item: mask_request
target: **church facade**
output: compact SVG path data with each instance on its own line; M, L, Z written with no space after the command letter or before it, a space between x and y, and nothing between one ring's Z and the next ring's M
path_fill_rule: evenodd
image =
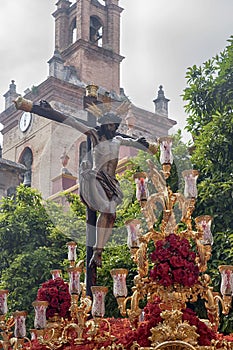
M73 4L66 0L58 0L56 10L53 14L55 22L55 47L53 57L48 61L49 69L49 74L47 79L37 86L27 90L23 97L34 102L46 100L57 110L67 115L71 115L86 120L88 115L84 108L84 102L87 85L94 84L98 86L98 102L104 103L106 96L112 101L119 103L127 99L120 85L120 65L124 58L120 53L120 18L123 10L119 5L117 0L107 0L99 2L98 0L78 0ZM23 164L26 168L24 179L25 185L37 188L42 194L44 198L50 197L60 190L70 187L78 182L78 173L79 163L85 148L85 136L68 126L51 121L26 112L16 110L13 101L19 94L14 81L12 81L5 95L5 109L0 115L0 121L3 125L3 158ZM162 87L160 85L157 98L153 101L156 109L154 113L141 109L132 104L128 112L124 117L121 128L124 132L138 137L144 136L154 141L157 137L167 135L169 130L176 122L168 117L168 104L169 100L165 98ZM121 152L121 158L131 156L131 151L123 148Z

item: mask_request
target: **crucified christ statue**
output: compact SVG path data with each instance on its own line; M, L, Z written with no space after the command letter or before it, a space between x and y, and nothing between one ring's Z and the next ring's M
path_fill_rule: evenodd
M121 122L120 116L112 112L105 112L98 120L100 125L95 127L90 127L87 123L80 119L75 117L67 116L53 109L47 101L41 101L37 105L20 97L16 99L15 104L17 109L26 110L55 121L64 123L78 130L91 138L92 150L92 164L87 160L82 161L81 165L79 182L80 188L80 196L82 200L88 208L99 213L96 225L96 241L93 250L93 254L90 262L90 266L102 267L102 252L111 234L116 217L116 207L122 200L122 193L118 182L116 178L116 170L119 158L119 151L121 145L136 147L138 149L151 151L153 154L157 149L154 144L149 144L144 137L137 139L118 133L117 130Z

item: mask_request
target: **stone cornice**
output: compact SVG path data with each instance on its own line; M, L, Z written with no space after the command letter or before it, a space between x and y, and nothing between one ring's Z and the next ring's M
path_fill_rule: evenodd
M59 100L59 95L58 97L59 92L63 91L63 98L66 94L67 98L67 104L71 104L72 99L75 107L77 100L82 100L83 96L85 93L85 89L81 87L71 83L58 79L54 77L49 77L36 87L36 92L31 91L22 97L31 100L34 102L38 102L42 99L46 99L49 103L49 101ZM0 131L3 135L18 125L19 116L21 115L22 111L18 111L13 104L0 114L0 121L3 125L3 129ZM78 105L77 108L81 108Z
M5 158L0 158L0 165L1 171L7 170L8 171L19 173L23 173L27 170L25 166L22 164L17 163L9 160L3 159Z
M74 44L70 46L61 53L63 59L66 60L74 53L81 49L84 49L90 52L90 55L97 55L98 57L101 55L108 59L108 57L119 63L120 62L124 59L124 56L122 56L110 50L103 47L100 47L96 45L90 45L90 43L89 42L82 39L78 39Z

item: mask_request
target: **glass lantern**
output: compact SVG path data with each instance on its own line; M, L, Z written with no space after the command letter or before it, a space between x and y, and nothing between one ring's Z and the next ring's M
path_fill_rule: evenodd
M9 292L8 290L0 290L0 315L5 315L8 311L7 300L7 296Z
M223 296L228 295L233 295L233 266L229 265L222 265L218 267L221 274L221 284L220 289L221 293Z
M46 326L46 310L48 306L48 302L46 301L37 301L37 300L33 302L32 305L34 308L35 312L34 325L35 329L44 329Z
M144 172L138 172L134 174L134 178L136 186L136 197L138 201L142 204L147 201L149 194L147 186L148 178L146 173Z
M184 195L187 198L196 198L197 196L197 185L196 185L199 172L196 170L186 170L182 172L182 176L183 176L185 182Z
M105 313L105 297L108 291L108 287L100 286L92 286L91 289L93 296L92 310L91 311L93 317L103 317Z
M141 221L137 219L130 219L132 220L127 220L125 223L127 230L128 236L127 240L127 244L129 248L130 249L139 247L139 238L141 235L140 231Z
M195 222L198 230L199 228L203 233L203 235L200 241L201 241L202 244L207 245L212 245L213 243L213 238L211 230L212 217L208 215L203 215L195 218Z
M162 165L165 164L172 164L173 162L172 148L173 138L169 136L167 136L159 138L160 152L160 162Z
M52 279L55 280L57 278L61 278L61 273L62 271L58 269L54 269L56 270L51 270L50 272L52 276Z
M24 338L26 335L26 328L25 323L27 312L23 311L17 311L13 313L13 317L15 322L14 335L17 338Z
M119 269L112 269L110 272L113 279L113 294L116 298L119 297L126 297L128 292L127 289L126 282L126 278L129 270L122 268Z
M72 268L68 268L69 280L69 290L70 294L80 294L81 291L80 278L82 272L82 268L76 267L70 267Z
M75 242L72 241L67 243L68 249L68 260L70 261L70 265L73 266L74 266L75 262L77 258L77 254L76 252L77 246L76 242Z

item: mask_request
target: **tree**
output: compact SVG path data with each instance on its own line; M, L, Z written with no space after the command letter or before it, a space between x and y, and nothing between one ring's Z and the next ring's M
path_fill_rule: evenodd
M212 254L212 258L209 264L209 272L212 278L215 289L219 289L220 277L218 270L218 265L232 264L233 252L233 218L232 214L233 202L233 86L233 36L228 40L229 44L223 52L204 63L201 67L194 66L188 69L187 74L187 81L188 85L184 91L183 99L187 102L186 110L189 114L187 121L187 129L192 133L194 141L193 151L191 160L195 168L200 171L198 182L198 190L199 194L195 212L195 216L205 214L213 215L213 228L214 244ZM232 333L233 327L232 328L233 312L225 319L222 325L222 330Z
M188 115L187 122L188 120L187 130L191 132L195 138L203 130L201 129L212 120L212 116L219 112L221 114L225 112L231 115L233 108L233 37L232 35L228 41L229 43L223 52L208 60L198 67L196 65L188 68L186 76L187 82L187 86L184 91L183 98L187 103L185 108Z
M36 295L40 284L51 278L51 269L61 269L65 275L68 264L66 243L75 237L77 239L77 230L75 235L74 231L82 226L77 217L72 213L62 211L60 207L54 203L45 203L42 199L41 195L35 190L22 185L17 188L16 196L4 198L0 207L0 239L1 253L0 258L1 288L9 290L8 304L9 312L20 310L25 310L29 313L28 320L28 326L32 328L32 321L34 313L31 303L36 299ZM73 236L68 236L70 231Z

